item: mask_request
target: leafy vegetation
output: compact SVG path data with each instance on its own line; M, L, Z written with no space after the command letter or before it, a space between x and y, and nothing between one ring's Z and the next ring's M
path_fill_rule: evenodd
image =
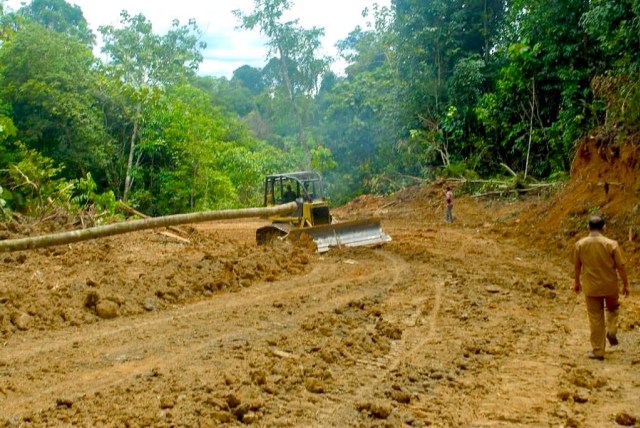
M636 133L640 119L640 1L571 0L560 2L517 0L508 4L500 0L393 0L389 8L373 4L366 12L371 25L355 29L338 44L341 59L348 64L344 75L337 75L328 68L333 59L319 55L323 28L303 28L297 20L284 19L294 3L290 0L255 0L252 12L234 11L240 30L259 29L267 40L268 55L265 67L240 66L231 78L197 75L204 47L196 21L174 23L164 36L156 34L146 17L122 11L120 25L99 27L104 60L93 55L96 39L78 7L61 0L34 0L12 13L0 2L0 206L4 217L15 211L42 216L53 204L72 210L93 209L112 213L120 199L151 215L260 205L261 179L268 173L314 168L325 176L333 203L340 203L365 192L391 192L410 183L439 176L475 178L504 176L506 166L524 180L560 177L568 171L577 139L596 128Z

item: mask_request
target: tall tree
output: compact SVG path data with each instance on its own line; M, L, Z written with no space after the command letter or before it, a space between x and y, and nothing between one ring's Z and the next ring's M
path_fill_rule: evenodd
M422 159L423 167L438 165L437 158L443 164L466 163L477 148L475 144L481 137L473 134L479 132L475 114L475 104L490 86L493 55L498 45L500 32L506 9L504 0L455 0L451 1L435 0L393 0L396 17L395 21L397 60L399 79L401 122L406 131L406 137L400 145L409 153L423 153Z
M365 10L365 16L372 18L367 30L357 27L343 40L338 43L339 54L347 64L345 78L329 74L325 76L317 99L319 112L318 117L318 126L322 144L331 151L337 166L327 174L331 189L340 202L344 202L355 194L394 190L387 177L402 168L396 149L396 143L400 134L398 126L398 76L394 43L393 14L390 8L374 6L371 10Z
M579 24L590 2L586 0L559 1L549 2L538 0L518 0L510 5L508 25L505 32L505 44L497 52L503 62L495 92L485 98L486 104L493 112L487 124L496 139L498 154L502 160L523 171L529 166L533 173L540 176L567 169L575 141L594 124L590 108L592 100L590 81L600 61L596 46Z
M284 13L290 10L293 4L290 0L254 0L254 10L250 13L246 14L239 10L234 11L235 16L240 20L242 29L252 30L258 28L267 38L269 64L265 71L277 69L277 73L272 74L276 92L285 93L291 110L297 120L297 141L305 150L309 154L307 129L311 120L310 102L311 98L317 91L321 75L328 69L329 59L325 57L318 57L318 51L320 47L320 37L324 35L324 30L314 27L310 29L305 29L298 25L300 20L284 21ZM307 163L310 167L310 156L307 156Z
M404 107L407 114L407 121L417 121L418 115L436 117L444 108L446 104L445 83L459 54L462 41L458 36L464 24L454 16L461 10L461 0L431 0L427 1L413 0L394 0L396 16L395 23L398 35L397 40L399 70L401 77L406 83L403 91L408 101Z
M200 32L194 20L182 26L174 19L171 30L162 37L153 33L151 24L142 14L131 16L125 11L121 11L121 29L110 26L103 26L99 28L104 40L103 52L108 55L107 73L122 85L122 90L132 102L128 113L131 121L131 129L128 141L128 152L124 185L122 197L126 202L134 182L134 167L142 162L142 152L135 152L146 108L155 103L164 87L178 82L195 71L203 59L200 50L206 46L199 40Z

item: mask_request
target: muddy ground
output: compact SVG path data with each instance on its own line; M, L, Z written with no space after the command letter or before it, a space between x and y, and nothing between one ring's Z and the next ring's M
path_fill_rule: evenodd
M389 197L362 197L333 212L341 220L377 215L393 241L384 246L334 250L318 255L307 242L297 246L285 241L265 248L254 245L254 232L264 222L250 219L192 225L181 238L162 230L145 231L58 247L0 255L0 426L172 427L248 426L283 427L392 427L400 426L473 427L596 427L640 425L640 297L636 230L630 225L636 200L629 199L611 230L628 254L632 295L622 301L618 347L608 347L605 362L588 360L589 335L584 301L572 293L572 267L565 256L572 243L585 233L584 223L592 205L608 208L593 198L600 190L594 177L592 201L571 212L546 216L568 200L567 189L554 189L542 195L516 198L457 198L453 226L443 223L442 184L413 188Z

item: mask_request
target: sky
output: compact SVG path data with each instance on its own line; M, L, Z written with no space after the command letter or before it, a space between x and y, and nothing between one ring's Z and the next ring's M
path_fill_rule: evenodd
M140 13L153 23L153 31L157 34L164 34L170 27L173 20L178 19L181 24L187 24L189 19L195 19L198 26L204 33L203 38L208 47L203 51L204 60L200 66L199 74L230 78L234 70L246 64L256 67L264 67L267 52L259 32L236 29L239 23L231 11L238 8L244 13L249 13L253 10L254 0L101 0L66 0L80 7L89 25L99 39L98 27L102 25L119 25L119 15L122 10L127 10L131 16ZM389 6L391 0L293 0L293 6L290 17L299 19L299 25L305 28L317 27L325 29L325 36L322 41L323 49L322 54L336 57L335 42L345 38L358 24L366 29L366 22L361 13L364 8L370 8L375 2L381 6ZM5 5L12 10L17 10L25 0L6 0ZM336 73L342 73L345 63L337 62L331 67Z

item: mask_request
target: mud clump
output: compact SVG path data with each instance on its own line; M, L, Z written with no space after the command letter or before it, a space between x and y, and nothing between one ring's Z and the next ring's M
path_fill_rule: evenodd
M366 412L372 417L378 419L387 419L391 415L393 408L389 402L375 401L373 402L368 402L358 403L356 406L357 410L361 412Z
M305 388L310 392L317 394L321 394L326 392L326 388L323 382L317 379L316 379L310 378L312 379L306 379L305 382Z
M104 300L97 303L95 307L96 315L102 319L113 319L118 317L119 313L119 308L118 304L112 301L108 300Z
M625 426L634 426L637 422L637 418L628 414L628 413L623 412L615 415L615 421L618 425Z
M25 313L16 313L12 318L12 322L18 330L25 331L29 329L33 322L33 318L29 314Z

